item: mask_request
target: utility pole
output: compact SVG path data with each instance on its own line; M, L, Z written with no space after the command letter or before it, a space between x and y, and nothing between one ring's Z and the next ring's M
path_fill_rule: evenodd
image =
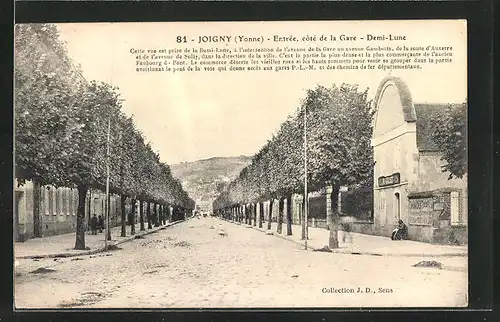
M111 104L108 107L108 118L107 141L106 165L106 207L105 214L106 212L105 225L105 249L109 249L108 248L107 240L111 240L110 221L110 197L109 193L110 171L110 143L111 121L111 115L112 113L111 108ZM110 80L110 84L112 88L113 65L111 67Z
M305 231L305 248L307 251L308 247L308 199L307 176L307 118L306 120L307 114L307 104L304 104L304 202L304 209Z
M108 249L107 241L109 236L110 225L109 216L109 190L110 168L110 159L109 161L110 155L110 134L111 116L111 112L109 112L108 123L107 138L107 142L106 165L106 201L105 206L106 204L105 215L105 249Z

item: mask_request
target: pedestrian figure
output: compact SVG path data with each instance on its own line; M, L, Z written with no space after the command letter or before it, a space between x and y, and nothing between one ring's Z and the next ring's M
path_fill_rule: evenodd
M341 219L341 223L340 225L343 232L342 237L342 242L346 242L352 243L351 225L355 220L355 218L348 216L342 216Z
M135 213L131 210L128 215L128 220L127 220L129 225L131 226L135 224L134 221L134 217Z
M393 230L391 237L392 240L403 240L408 239L408 230L406 225L401 219L400 221L399 219L397 228Z
M95 213L91 219L90 223L92 234L93 235L97 235L97 230L98 220L96 216L96 214Z
M99 231L100 233L103 232L104 226L104 220L102 216L100 215L99 214L98 225L99 227ZM95 214L94 215L95 217Z

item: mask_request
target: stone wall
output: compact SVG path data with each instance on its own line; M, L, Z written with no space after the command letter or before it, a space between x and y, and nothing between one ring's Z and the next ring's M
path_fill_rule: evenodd
M460 210L459 214L460 220L457 222L453 222L454 225L466 225L468 221L467 175L460 179L454 178L449 180L449 173L441 171L444 162L438 154L434 152L421 152L418 157L418 169L419 179L411 183L409 186L410 191L414 192L429 191L445 188L455 189L459 192L458 199L459 197L458 204Z

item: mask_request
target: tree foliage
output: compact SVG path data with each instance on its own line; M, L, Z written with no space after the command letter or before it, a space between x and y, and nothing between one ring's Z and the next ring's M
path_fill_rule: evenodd
M65 45L59 38L57 28L51 24L18 24L15 30L15 175L20 185L27 180L37 180L38 183L79 188L81 197L90 188L104 189L106 182L106 167L108 139L108 122L110 125L110 190L125 197L137 198L159 204L168 204L185 209L194 209L194 202L183 189L179 181L172 177L169 166L161 162L159 155L155 153L135 126L132 118L126 116L121 109L123 103L117 88L105 83L85 80L66 52ZM77 221L77 232L81 223ZM79 212L84 209L79 205Z
M446 111L439 120L434 120L432 136L432 140L437 146L442 155L442 159L445 163L442 168L443 172L449 172L449 179L456 178L462 178L467 172L467 110L468 104L465 102L457 106L448 105Z
M330 87L318 86L314 89L308 90L305 98L295 114L289 117L281 126L279 131L254 156L251 164L241 171L239 175L220 195L214 202L214 209L224 208L233 204L252 202L302 192L304 187L304 113L306 113L307 125L307 151L308 183L309 191L318 190L327 184L340 185L363 184L372 180L373 158L371 145L373 112L370 103L367 99L367 90L360 92L356 86L343 84Z

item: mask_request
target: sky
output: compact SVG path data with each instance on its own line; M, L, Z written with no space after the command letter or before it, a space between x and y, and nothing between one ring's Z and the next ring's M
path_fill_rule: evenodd
M183 47L175 42L176 36L181 35L196 39L201 35L257 35L272 36L336 34L358 35L391 33L407 35L406 45L454 46L453 64L427 65L420 71L393 71L390 75L401 77L409 86L414 102L431 102L446 103L463 101L467 96L466 73L466 29L464 21L405 21L367 21L304 22L250 22L142 23L77 23L58 24L61 38L66 42L69 55L76 65L80 65L84 77L88 80L104 81L117 86L124 101L123 109L126 114L133 117L138 128L159 154L162 161L171 164L215 157L247 155L253 155L276 133L281 123L297 109L307 90L319 84L326 86L344 83L358 84L360 89L369 88L369 99L373 98L380 81L390 73L380 70L367 71L261 72L139 73L135 71L135 55L130 53L130 49L167 48ZM248 47L264 45L250 43ZM381 47L387 42L377 42ZM351 44L337 43L343 47ZM199 48L198 44L186 46ZM355 45L367 46L362 42ZM269 43L264 46L275 46Z

